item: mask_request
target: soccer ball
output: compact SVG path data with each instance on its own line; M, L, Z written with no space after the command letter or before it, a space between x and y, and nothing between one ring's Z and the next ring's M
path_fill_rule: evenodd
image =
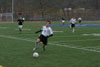
M34 52L33 55L33 57L37 58L38 56L39 58L39 54L36 52Z

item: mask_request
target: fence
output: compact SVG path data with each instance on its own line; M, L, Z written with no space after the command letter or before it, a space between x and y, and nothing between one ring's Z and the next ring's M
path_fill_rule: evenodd
M100 13L99 9L98 11L90 9L84 9L86 8L82 9L77 9L79 8L75 9L73 9L69 8L71 9L66 9L66 10L64 9L53 8L52 6L52 8L47 5L45 5L41 4L41 1L36 0L38 1L34 3L29 0L30 1L25 2L25 0L20 0L20 2L17 0L7 0L9 1L3 0L3 3L5 4L0 4L0 21L12 21L12 20L16 21L18 17L18 13L22 13L22 15L25 19L27 21L35 21L50 20L61 20L62 16L63 17L67 20L68 20L72 17L75 16L76 18L81 17L84 19L82 20L100 20ZM36 5L37 4L39 5Z

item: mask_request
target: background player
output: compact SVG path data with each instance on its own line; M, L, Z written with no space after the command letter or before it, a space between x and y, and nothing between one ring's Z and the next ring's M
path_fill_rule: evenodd
M21 15L17 21L18 23L18 28L21 33L23 25L24 19L22 17Z
M75 32L74 26L75 27L76 20L73 16L73 18L70 19L72 20L70 20L72 32Z
M78 19L79 23L83 22L82 21L82 18L80 16Z
M61 18L62 22L63 26L65 24L65 20L62 16L62 20Z
M43 44L43 51L45 51L45 46L46 46L48 42L48 38L52 36L53 36L53 32L50 26L51 22L49 21L47 21L46 24L46 26L43 26L41 30L35 32L35 33L42 32L40 36L38 37L36 41L36 45L34 49L32 50L35 51L38 47L39 42L42 42Z

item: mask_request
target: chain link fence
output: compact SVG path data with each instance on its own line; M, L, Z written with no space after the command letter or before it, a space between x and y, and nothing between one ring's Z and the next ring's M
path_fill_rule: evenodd
M89 9L81 8L83 9L79 8L74 9L70 8L65 8L67 7L63 8L58 8L60 9L53 7L49 7L49 5L42 2L42 0L38 1L40 0L36 0L36 2L34 2L30 0L26 2L26 0L20 0L20 2L17 0L3 0L0 5L0 21L16 21L18 17L18 13L22 13L22 15L25 19L27 21L36 21L51 20L57 21L61 20L62 16L63 17L67 20L68 20L72 17L75 16L76 18L81 17L86 21L87 20L94 20L99 21L100 19L100 11L98 10Z

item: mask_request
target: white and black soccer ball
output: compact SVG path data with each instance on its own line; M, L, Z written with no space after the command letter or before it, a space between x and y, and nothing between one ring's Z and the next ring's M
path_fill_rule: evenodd
M35 53L34 51L33 56L35 58L39 57L39 55L36 51Z

